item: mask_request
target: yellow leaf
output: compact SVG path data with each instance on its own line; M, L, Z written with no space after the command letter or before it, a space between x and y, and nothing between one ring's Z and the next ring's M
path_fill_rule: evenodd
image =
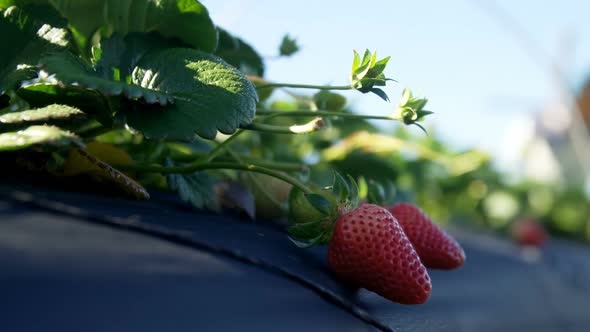
M111 144L94 141L87 144L85 151L94 156L104 162L109 164L124 165L130 165L134 163L132 159L127 152Z

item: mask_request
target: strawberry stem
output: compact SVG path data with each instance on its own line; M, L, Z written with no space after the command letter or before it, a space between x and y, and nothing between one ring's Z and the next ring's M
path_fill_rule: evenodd
M240 135L243 133L243 130L238 129L234 134L229 137L224 141L220 143L199 160L200 161L207 161L207 162L211 161L217 157L220 153L222 153L224 148L228 145Z
M304 84L284 83L280 83L272 82L274 83L269 83L258 85L257 84L256 89L275 88L275 87L282 88L292 88L307 89L330 90L351 90L354 88L350 85L339 86L323 85L314 85Z
M307 123L300 125L282 126L259 123L260 122L254 122L243 128L244 129L257 131L274 133L281 134L305 134L314 132L319 130L325 127L325 121L319 117L312 120Z
M344 112L326 111L320 110L321 111L301 110L289 111L267 110L257 110L257 115L266 116L266 118L283 117L304 117L308 116L325 117L338 117L356 119L369 119L382 120L399 121L402 119L396 116L390 115L386 116L372 115L366 115L356 114Z
M204 170L213 169L230 169L265 174L276 178L286 182L298 188L306 193L311 193L312 190L295 178L282 172L252 164L245 164L229 162L209 162L198 161L186 165L178 166L144 165L137 164L135 165L115 165L119 169L147 173L159 173L163 174L174 173L193 173Z
M308 172L309 168L307 165L298 163L278 161L274 161L255 158L238 154L226 147L225 149L229 156L224 155L215 158L216 161L225 162L236 161L243 164L252 164L271 169L288 172ZM179 162L190 162L199 161L206 154L195 152L190 153L192 154L181 155L172 157L173 160ZM239 161L236 157L240 157Z

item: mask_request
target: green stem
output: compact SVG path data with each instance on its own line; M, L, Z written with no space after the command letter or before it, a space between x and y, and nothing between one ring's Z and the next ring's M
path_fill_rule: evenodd
M257 131L274 133L283 134L305 134L314 132L319 130L325 127L325 123L323 119L318 117L314 119L307 123L300 125L282 126L266 124L254 122L243 128L244 129Z
M349 85L341 86L319 85L300 84L288 83L268 83L264 84L258 85L257 84L256 89L273 88L277 87L280 88L295 88L308 89L331 90L351 90L354 88Z
M244 164L228 162L207 162L197 161L197 162L181 166L142 165L116 165L117 169L128 170L138 172L167 174L170 173L193 173L204 170L211 169L231 169L265 174L279 179L291 184L306 193L311 193L311 190L304 184L295 178L281 172L255 165L249 164Z
M288 117L315 116L324 117L338 117L356 119L365 119L388 120L399 121L402 119L395 116L391 116L365 115L342 112L328 111L317 111L303 110L287 111L265 110L257 110L257 115L271 117L277 117L281 116Z
M216 158L219 154L223 152L224 147L230 143L240 135L243 133L243 130L238 129L234 134L221 143L216 146L215 148L210 151L203 157L199 160L205 162L205 161L209 162Z
M253 164L264 167L282 171L291 172L304 172L308 170L308 167L306 165L297 163L289 162L280 162L255 158L250 157L242 155L238 155L234 152L230 153L228 148L226 146L226 150L232 157L225 156L221 156L216 158L216 160L225 162L233 160L237 160L236 155L242 160L246 163ZM185 162L202 161L201 158L206 154L202 153L194 153L189 154L173 156L172 159L178 162Z

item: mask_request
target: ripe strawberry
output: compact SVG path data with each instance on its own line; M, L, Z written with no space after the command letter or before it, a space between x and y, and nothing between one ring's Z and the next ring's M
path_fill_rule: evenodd
M428 268L443 269L453 269L463 265L465 258L465 254L458 242L431 221L429 217L419 208L409 203L400 203L387 208L398 221L420 257L423 264Z
M530 218L523 218L514 222L511 228L511 233L512 237L517 243L521 245L528 246L540 247L547 241L548 237L547 233L543 227L539 222L534 219Z
M429 276L418 255L395 218L385 209L376 205L364 204L337 218L334 226L333 235L329 243L328 254L328 263L333 272L342 279L372 291L390 300L405 304L421 304L427 300L431 292L431 282Z

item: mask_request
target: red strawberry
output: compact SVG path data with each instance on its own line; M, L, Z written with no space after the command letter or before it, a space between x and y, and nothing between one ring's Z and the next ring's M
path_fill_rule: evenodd
M457 241L436 225L431 220L420 208L408 203L400 203L387 208L394 216L398 221L419 255L423 264L428 268L443 269L453 269L463 265L465 258L465 253Z
M530 218L523 218L514 222L511 228L511 233L514 240L521 245L529 246L540 247L547 241L548 237L547 233L543 227L539 222L534 219Z
M364 204L339 217L336 221L332 237L329 243L328 254L328 263L333 272L342 279L372 291L390 300L405 304L421 304L427 300L431 292L431 282L429 276L418 255L395 218L385 209L376 205Z

